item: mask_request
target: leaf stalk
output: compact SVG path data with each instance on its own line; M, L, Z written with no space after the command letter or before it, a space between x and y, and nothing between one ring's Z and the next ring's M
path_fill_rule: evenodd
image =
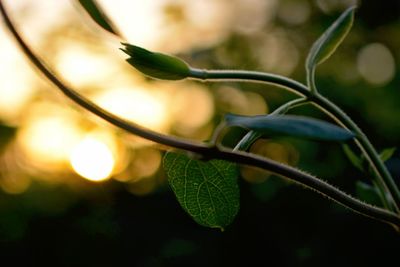
M393 203L394 209L399 214L400 200L400 192L386 167L380 158L379 155L367 137L353 120L340 108L335 104L317 92L313 92L305 85L289 78L282 76L268 73L240 70L202 70L191 68L190 74L190 78L196 80L212 82L227 82L227 81L264 83L271 84L281 87L305 98L312 103L323 112L332 118L339 125L354 132L357 136L356 143L370 164L378 180L379 188L382 196L391 196L388 200Z
M342 205L358 213L392 225L398 230L400 227L400 217L396 214L390 211L370 205L352 197L335 187L313 176L302 171L286 165L283 165L275 161L245 152L228 150L222 147L216 147L203 143L195 142L158 133L131 122L123 119L105 110L71 88L58 78L50 68L44 64L40 58L31 50L17 31L1 1L0 2L0 12L6 26L24 53L38 70L52 83L71 100L84 109L92 113L105 120L111 124L128 132L158 143L172 147L189 151L208 157L225 160L247 165L258 167L288 178L329 198ZM222 72L205 72L205 76L197 77L197 79L204 78L211 74L210 79L214 78L223 79L235 79L274 83L290 89L299 94L305 96L310 96L309 91L304 85L286 78L282 79L280 76L258 73L251 75L244 72L234 72L235 76L230 72Z

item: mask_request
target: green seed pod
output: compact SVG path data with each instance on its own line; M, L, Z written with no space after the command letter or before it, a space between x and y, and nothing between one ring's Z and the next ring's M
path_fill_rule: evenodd
M188 77L189 73L189 67L187 63L180 59L176 57L164 54L149 51L143 48L125 43L121 43L126 47L124 49L120 49L130 56L127 60L128 63L144 74L153 78L161 79L166 80L178 80L183 79Z

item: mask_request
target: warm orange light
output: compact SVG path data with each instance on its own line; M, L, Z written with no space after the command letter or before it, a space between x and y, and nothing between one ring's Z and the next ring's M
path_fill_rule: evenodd
M219 107L225 112L251 116L252 115L259 115L268 113L268 108L267 104L262 96L256 93L252 92L246 92L233 87L226 86L222 86L217 89L216 99Z
M95 52L94 48L77 42L70 42L62 45L62 49L56 59L58 72L64 76L66 80L78 88L84 86L96 84L108 79L118 65L104 54L104 56L98 52Z
M160 30L162 30L162 25L160 9L161 1L123 1L119 0L111 1L100 0L99 2L110 17L117 28L121 30L125 37L129 40L134 40L138 45L147 46L154 46L160 34Z
M173 118L177 124L178 128L192 130L196 128L200 127L204 125L210 121L214 113L214 102L213 97L207 89L200 86L187 86L179 90L173 100L171 108L173 111Z
M166 125L168 114L165 104L158 97L147 90L135 89L117 88L101 93L99 96L95 97L100 105L111 112L117 115L154 130L162 130Z
M20 194L26 191L29 187L31 183L31 179L27 176L21 173L18 173L18 175L8 173L8 174L4 175L3 173L2 177L3 176L0 180L0 188L5 192L9 194Z
M20 52L13 42L8 37L4 31L0 27L0 56L1 60L0 69L0 120L2 120L12 124L18 124L18 116L20 116L25 106L29 101L35 92L34 88L31 87L34 81L32 75L32 71L26 63Z
M18 143L28 160L33 166L48 170L53 170L63 168L68 160L71 149L79 139L82 133L80 128L77 124L74 117L73 112L61 109L54 105L46 103L41 103L30 110L18 133Z
M92 137L88 137L84 139L74 147L70 156L70 163L75 172L84 178L88 180L98 182L106 180L110 177L114 168L115 162L112 151L106 144L99 140Z

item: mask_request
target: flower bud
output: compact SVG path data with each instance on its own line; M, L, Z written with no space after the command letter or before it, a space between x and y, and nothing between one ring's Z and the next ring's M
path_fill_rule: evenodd
M130 56L127 60L128 63L144 74L153 78L161 79L166 80L179 80L188 77L190 69L187 63L180 59L176 57L160 53L152 52L140 47L125 43L121 43L126 47L124 49L120 49Z

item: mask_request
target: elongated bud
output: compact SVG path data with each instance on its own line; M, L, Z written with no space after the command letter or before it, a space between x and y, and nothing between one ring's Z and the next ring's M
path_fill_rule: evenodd
M188 77L189 73L189 67L187 63L180 59L176 57L164 54L149 51L143 48L125 43L121 43L125 46L122 50L131 57L127 59L128 63L144 74L153 78L161 79L166 80L178 80L183 79Z

